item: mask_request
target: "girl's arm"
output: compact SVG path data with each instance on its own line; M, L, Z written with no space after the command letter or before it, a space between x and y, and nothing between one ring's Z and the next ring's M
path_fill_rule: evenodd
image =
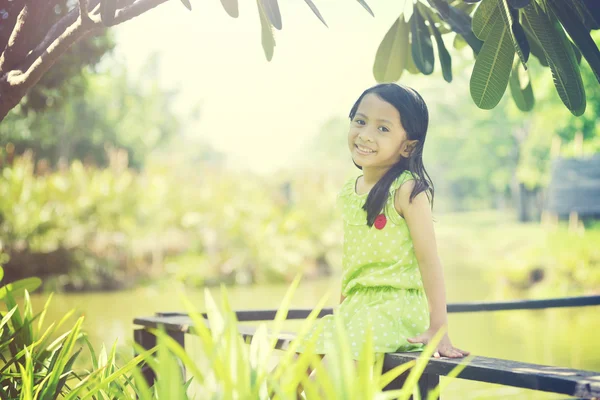
M408 340L414 343L427 343L440 328L447 328L448 323L445 285L442 265L438 254L431 210L428 198L425 192L420 192L410 203L409 198L414 186L414 181L410 180L403 184L396 193L395 200L395 208L406 220L412 240L430 310L430 325L427 331L415 338ZM438 356L461 357L469 353L453 347L446 333L438 346Z

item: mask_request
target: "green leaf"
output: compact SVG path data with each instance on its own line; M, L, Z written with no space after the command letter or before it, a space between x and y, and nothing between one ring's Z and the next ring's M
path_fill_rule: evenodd
M2 266L0 266L0 282L1 282L4 276L4 270Z
M548 15L538 6L536 2L532 2L529 6L526 7L524 16L531 27L534 35L541 44L553 76L554 83L560 98L568 109L576 116L582 115L585 110L586 104L585 93L579 68L576 62L573 50L561 27L555 19L553 15Z
M365 0L358 0L358 1L363 7L364 8L374 17L374 13L373 12L369 6L366 2Z
M327 28L328 26L318 9L315 5L312 0L305 0L306 4L310 7L313 12L320 20Z
M407 51L406 56L406 60L404 68L407 72L413 75L417 75L421 73L419 70L416 66L412 57L412 53L411 51Z
M429 14L426 14L429 22L429 27L436 41L438 50L438 56L442 70L443 78L448 82L452 82L452 60L450 55L443 41L442 35L437 28L433 20ZM456 37L461 37L457 35Z
M409 29L408 24L404 21L403 14L393 24L384 37L378 48L375 59L373 70L374 76L377 82L395 82L399 80L406 64L409 45Z
M58 387L62 380L62 375L69 372L65 370L71 360L70 355L71 354L79 335L83 321L83 317L80 317L69 334L66 338L63 344L54 356L51 362L50 377L44 389L41 393L41 398L45 398L55 394ZM57 397L49 397L53 399Z
M268 61L271 61L274 53L275 41L274 36L271 25L262 6L261 1L257 0L257 3L261 25L261 34L262 46L266 57Z
M277 0L260 0L264 11L270 22L275 29L282 30L282 20L280 11Z
M236 0L221 0L221 3L227 14L236 19L239 15L238 1Z
M472 30L472 21L470 16L463 11L456 8L450 5L444 0L428 0L433 9L435 9L442 19L449 24L453 31L463 36L466 41L476 54L480 51L483 43L475 35Z
M526 112L533 109L535 101L530 78L528 73L520 62L514 61L509 83L512 96L517 107L521 110Z
M585 0L572 0L571 2L583 22L585 27L589 30L596 29L600 29L600 14L597 8L595 12L595 16L587 6Z
M526 7L530 2L532 0L508 0L509 5L513 8L517 9Z
M503 96L507 86L514 57L514 48L507 29L502 19L500 18L495 20L491 31L476 59L470 82L470 89L471 95L475 103L479 108L486 109L491 109L495 107Z
M484 41L487 39L493 25L493 21L500 17L500 11L497 0L483 0L473 15L472 29L476 37Z
M572 5L566 4L559 0L547 0L556 15L585 59L586 59L599 82L600 82L600 52L595 42L591 36L589 31L582 25L582 22L577 14L573 9Z
M530 46L530 50L533 55L537 58L542 66L547 67L549 66L543 49L542 48L541 44L533 32L533 30L529 24L526 18L523 17L522 22L522 26L528 39Z
M462 36L456 34L453 40L453 47L458 50L462 50L463 49L468 45Z
M185 7L189 10L191 11L192 10L192 6L190 2L190 0L180 0Z
M509 29L510 34L516 53L526 69L526 64L529 58L530 50L524 31L519 22L519 12L511 8L508 4L508 0L497 0L501 3L499 5L502 10L501 15L507 28Z
M597 0L583 0L583 6L586 10L588 15L591 17L591 21L589 21L590 25L590 29L600 29L600 7L598 7ZM579 4L576 1L575 5Z
M411 29L411 36L412 40L411 47L411 52L413 60L416 66L424 75L428 75L432 73L434 68L434 56L430 33L419 10L418 6L410 19Z
M62 376L58 383L54 395L57 399L61 393L64 386L69 376L74 373L72 367L81 352L84 348L79 348L69 359L65 365L62 371Z
M0 299L3 299L9 291L13 297L19 297L23 295L25 290L32 292L41 286L42 282L39 278L35 277L31 277L16 281L12 283L6 285L0 288Z

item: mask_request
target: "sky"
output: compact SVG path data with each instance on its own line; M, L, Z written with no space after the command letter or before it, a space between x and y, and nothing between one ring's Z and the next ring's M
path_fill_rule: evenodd
M192 0L193 11L189 11L177 0L171 1L115 28L117 41L116 56L125 63L133 75L138 71L154 52L160 55L160 81L164 88L179 87L181 91L177 108L184 113L188 107L199 104L201 113L197 126L187 128L226 155L232 167L250 169L258 173L269 173L302 157L307 143L315 141L322 125L331 117L344 117L362 91L376 83L372 74L374 58L380 42L391 25L404 9L403 1L370 1L374 18L356 1L314 0L329 27L323 25L303 0L279 0L284 29L275 32L276 47L272 62L266 60L261 45L260 23L255 1L240 1L240 16L235 19L226 14L219 0Z

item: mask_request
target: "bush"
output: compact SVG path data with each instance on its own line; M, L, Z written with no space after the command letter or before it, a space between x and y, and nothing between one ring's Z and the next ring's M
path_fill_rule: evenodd
M31 154L16 159L2 170L0 181L0 248L9 281L38 275L51 287L75 290L96 289L113 289L135 284L138 279L174 276L183 281L199 285L227 280L234 282L290 281L298 271L323 269L327 272L339 255L340 228L333 217L334 191L318 179L302 180L300 176L285 184L265 182L255 176L217 171L185 177L163 166L150 165L144 173L133 172L118 162L103 170L85 166L77 161L62 170L37 174ZM296 187L302 188L294 191L292 200L290 193ZM331 200L323 202L323 194ZM317 196L322 203L316 204Z

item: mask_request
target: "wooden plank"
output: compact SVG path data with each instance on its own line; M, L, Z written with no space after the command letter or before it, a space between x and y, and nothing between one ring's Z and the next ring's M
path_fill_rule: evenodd
M156 337L149 332L145 329L135 329L134 332L134 339L135 343L139 344L143 349L148 350L156 346ZM153 385L156 377L154 372L147 363L143 363L141 367L143 377L146 382L149 386Z
M448 304L447 309L449 313L475 312L492 311L521 310L541 309L571 307L594 306L600 305L600 295L568 297L549 299L525 300L506 301L500 302L474 302L454 303ZM241 310L235 311L238 322L263 321L269 321L275 318L277 310ZM291 320L306 319L312 311L312 309L289 309L286 320ZM158 313L157 316L168 317L187 316L187 314L178 312L165 312L163 313ZM319 318L333 313L333 308L323 308L319 314ZM207 314L202 314L205 318Z
M585 398L600 397L600 372L587 371L519 362L485 357L475 357L461 373L458 378L517 387L564 394ZM184 314L172 314L168 316L160 316L141 318L136 318L133 323L149 327L155 327L162 325L169 331L192 333L192 320ZM460 359L439 358L431 358L424 372L433 376L445 376L454 368L461 363ZM418 358L421 353L389 353L385 355L385 364L391 368ZM294 333L283 333L278 336L276 348L286 350L294 337ZM252 340L256 328L242 325L237 328L246 341ZM208 323L205 319L206 326L210 328Z
M485 357L475 357L461 373L458 378L464 379L557 393L586 398L600 397L600 372L587 371L558 367L533 364ZM425 373L444 376L461 363L460 359L439 358L441 359L431 359L425 369ZM386 361L391 365L399 365L418 358L421 353L390 353L385 355Z
M169 317L161 316L137 318L134 319L134 324L140 325L146 327L156 328L162 326L172 337L175 333L184 334L193 334L193 322L187 315L173 315L173 312ZM296 335L292 332L282 332L277 336L276 348L283 350L287 349L289 345ZM255 327L240 325L237 327L244 340L251 340L255 333L256 329ZM204 320L205 326L210 329L209 320Z

